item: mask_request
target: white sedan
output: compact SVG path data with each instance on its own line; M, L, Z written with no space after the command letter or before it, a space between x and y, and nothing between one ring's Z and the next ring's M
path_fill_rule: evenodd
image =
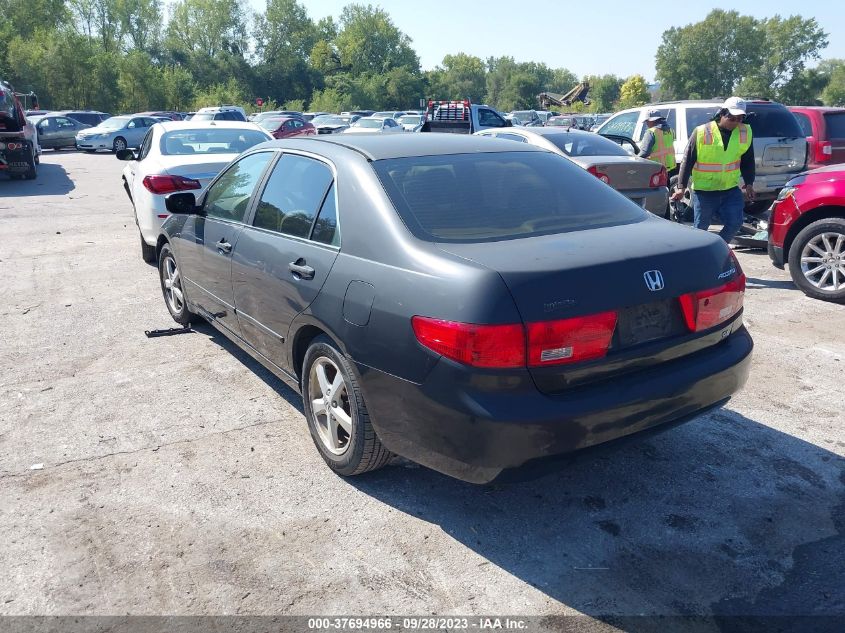
M169 215L165 205L165 197L172 192L192 190L198 196L214 177L238 155L255 145L273 139L269 133L253 123L221 121L195 122L162 122L152 126L138 149L118 151L117 158L128 161L122 175L124 187L134 207L136 222L140 231L141 253L145 262L156 262L156 244L161 224Z
M352 123L350 127L342 132L345 134L356 133L400 133L404 132L404 128L393 118L385 117L364 117Z

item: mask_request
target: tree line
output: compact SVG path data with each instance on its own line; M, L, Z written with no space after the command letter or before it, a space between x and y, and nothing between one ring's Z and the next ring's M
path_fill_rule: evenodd
M43 106L53 108L92 108L116 113L160 109L184 111L222 103L250 106L257 96L265 99L264 107L335 112L352 109L404 109L418 106L421 97L468 98L505 110L535 108L539 92L565 93L582 80L590 82L590 105L577 104L572 109L600 112L647 103L654 97L641 74L624 79L611 74L579 78L569 70L534 62L518 62L507 56L484 59L460 52L446 55L436 68L423 72L410 38L395 26L387 12L376 6L351 3L335 18L312 19L298 0L267 0L266 10L257 14L242 0L177 0L165 8L161 0L0 0L0 77L10 81L20 90L37 92ZM656 56L660 98L693 98L741 94L773 98L796 104L845 105L845 60L824 60L812 69L807 67L827 44L827 36L814 20L795 17L760 20L716 9L703 22L666 30Z

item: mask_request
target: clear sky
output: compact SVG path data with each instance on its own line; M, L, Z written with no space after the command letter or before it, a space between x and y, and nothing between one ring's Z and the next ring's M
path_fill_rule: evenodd
M702 20L715 7L761 18L799 14L804 18L814 17L829 36L829 46L822 51L822 58L845 58L845 3L840 0L809 0L805 3L782 0L738 0L722 5L705 2L651 2L640 0L608 0L588 2L522 2L518 0L388 0L376 1L358 0L362 4L380 6L388 13L396 26L411 38L425 71L439 64L445 54L463 52L485 59L491 56L512 56L517 62L531 61L542 62L553 68L565 67L579 76L609 73L624 77L640 73L650 82L655 78L654 59L663 31L673 26L682 26ZM314 20L330 15L337 19L348 0L300 0ZM266 0L248 0L255 10L263 11Z

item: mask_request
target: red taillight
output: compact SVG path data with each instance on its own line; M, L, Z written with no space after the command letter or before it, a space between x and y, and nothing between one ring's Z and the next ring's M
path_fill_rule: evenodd
M591 174L595 176L603 182L607 184L611 183L608 175L602 172L600 172L596 166L592 166L588 167L587 171Z
M461 363L477 367L502 368L525 366L525 338L523 326L519 324L497 325L485 325L461 323L418 316L413 316L412 323L414 332L419 342L426 347L446 357Z
M612 311L597 314L560 320L528 324L528 366L538 367L577 362L604 357L607 353L617 321L617 313Z
M142 183L145 188L152 193L157 194L165 194L180 191L202 189L201 183L197 180L181 176L165 175L148 175L143 179Z
M546 322L530 323L525 328L522 324L490 325L469 324L415 316L412 321L414 333L421 344L435 352L458 362L476 367L503 368L526 367L526 329L527 333L527 364L530 368L572 363L604 357L609 348L617 320L617 312L606 312L593 315Z
M650 187L654 188L668 185L668 175L665 167L661 167L661 170L652 175L650 179Z
M732 281L713 289L685 294L680 297L681 307L687 327L691 331L698 332L712 328L730 319L742 309L746 282L746 277L736 262L737 275Z
M816 149L816 162L825 162L830 160L832 156L833 150L831 142L827 141L818 141Z

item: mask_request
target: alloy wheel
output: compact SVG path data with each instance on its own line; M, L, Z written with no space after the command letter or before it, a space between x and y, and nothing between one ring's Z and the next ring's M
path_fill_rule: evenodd
M801 251L801 271L808 282L821 291L832 292L845 288L845 234L830 232L824 232L811 238Z
M173 257L167 257L164 263L163 277L165 292L165 296L169 306L174 314L179 314L182 310L184 306L184 294L182 288L180 272Z
M349 447L352 434L352 418L347 385L338 366L329 357L321 356L311 365L308 396L311 402L312 413L319 438L325 449L335 455L343 455Z
M126 143L121 139L119 138L114 141L114 151L117 152L126 149Z

